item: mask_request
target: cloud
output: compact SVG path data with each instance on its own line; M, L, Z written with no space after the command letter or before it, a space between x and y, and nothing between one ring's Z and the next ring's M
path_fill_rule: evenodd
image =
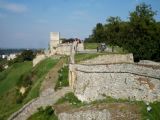
M16 3L7 3L1 2L0 4L0 8L11 12L18 13L22 13L27 11L27 7L25 5Z

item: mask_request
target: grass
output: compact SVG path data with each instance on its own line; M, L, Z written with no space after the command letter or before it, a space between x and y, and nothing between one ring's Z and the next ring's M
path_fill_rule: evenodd
M0 95L1 95L8 91L14 87L16 86L16 84L18 81L21 75L25 74L29 71L30 71L32 67L32 63L30 62L26 62L22 63L17 63L12 66L8 69L0 73L0 80L1 78L0 82L1 80L0 85Z
M145 120L149 119L150 120L160 120L160 102L152 102L154 103L150 103L150 105L152 108L153 109L149 112L147 112L146 108L148 107L143 103L141 103L141 107L142 119Z
M59 75L58 80L55 87L55 90L60 89L63 87L69 86L68 74L69 70L68 66L65 66L63 67L58 71Z
M51 106L47 106L44 110L42 107L38 109L38 112L29 117L28 120L58 120L58 118L55 114L54 111Z
M113 46L107 45L107 48L112 49L113 47L113 53L128 53L128 51L123 49L124 48L122 48L118 46ZM84 49L97 49L97 46L101 45L99 44L101 43L84 43ZM112 52L111 51L111 53L112 53Z
M84 49L97 49L98 44L96 43L84 43Z
M79 53L75 55L75 62L78 63L78 62L90 59L92 59L99 56L99 55L103 53L94 53L90 54L84 53Z
M72 105L78 107L82 106L83 105L85 104L83 103L79 100L78 99L74 94L75 93L70 92L70 93L65 94L65 96L59 99L56 103L57 106L57 104L61 104L67 102L68 102Z
M50 58L48 58L38 64L33 68L32 67L32 63L30 62L16 63L6 70L0 73L0 78L2 78L0 84L0 120L7 119L11 114L19 109L26 103L32 99L38 97L41 84L45 76L48 72L58 61L59 60L54 60ZM33 75L31 88L26 96L23 100L22 103L17 104L16 100L18 95L17 93L20 91L17 91L17 83L22 79L20 79L22 75L26 75L32 73Z
M32 71L34 74L33 86L32 87L28 95L25 100L25 102L29 102L28 101L39 96L39 92L41 84L44 78L48 72L58 61L58 59L52 60L54 59L49 58L43 61L39 64L34 67Z

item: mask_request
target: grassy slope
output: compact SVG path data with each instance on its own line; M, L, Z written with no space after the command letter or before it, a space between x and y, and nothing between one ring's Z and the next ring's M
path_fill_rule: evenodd
M0 81L1 79L0 86L0 114L1 112L0 116L0 119L2 119L2 116L7 117L11 112L17 110L15 109L20 107L20 105L19 104L15 104L16 102L16 94L17 96L16 87L15 89L16 85L16 84L22 74L26 74L29 70L30 71L32 67L32 63L30 62L26 62L22 63L17 63L12 66L6 70L0 73Z
M16 84L21 75L27 73L30 69L31 71L32 65L32 63L30 62L25 62L23 63L19 63L15 64L8 69L0 73L0 82L1 80L0 85L0 95L1 95L14 87Z
M43 80L45 76L48 72L58 61L59 60L54 60L50 58L48 59L47 59L43 61L39 64L32 69L34 70L32 70L37 77L35 78L32 88L29 93L26 99L25 98L25 102L29 102L28 101L39 96L39 91L41 83Z
M50 58L43 61L32 69L32 64L31 62L27 62L15 64L10 68L0 73L0 114L0 119L6 119L11 114L17 110L23 105L30 100L38 96L41 83L42 82L44 77L47 73L58 61L59 60L54 60ZM16 101L17 93L16 88L16 84L19 79L21 75L30 73L28 72L31 71L35 74L36 77L34 78L32 87L27 96L24 100L22 104L17 104Z

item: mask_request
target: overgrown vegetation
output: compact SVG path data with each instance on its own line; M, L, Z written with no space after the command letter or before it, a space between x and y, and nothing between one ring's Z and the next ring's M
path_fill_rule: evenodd
M47 106L45 109L41 107L39 108L37 113L33 114L32 116L27 119L29 120L58 120L58 118L55 114L54 111L51 106Z
M69 75L68 71L69 73L69 69L68 66L65 66L63 67L58 71L59 75L55 88L55 90L59 89L63 87L69 86L68 73Z
M129 17L129 21L123 21L118 17L112 17L108 18L106 23L104 24L98 23L94 29L93 28L93 33L86 40L86 42L100 43L104 42L109 45L118 46L119 46L128 51L128 52L132 52L136 61L140 59L148 59L158 61L160 61L160 33L160 22L158 22L153 18L156 14L156 12L152 10L151 6L144 3L140 3L142 4L137 5L134 11L130 13Z
M150 105L152 109L149 113L146 108L148 107L143 103L140 104L142 109L141 111L142 115L142 119L145 120L149 119L150 120L159 120L160 118L160 102L152 102L154 103L150 103Z
M32 63L30 62L15 63L7 69L0 73L0 115L0 120L7 119L11 114L19 109L23 105L30 100L34 98L39 96L39 92L41 83L48 72L58 61L59 60L54 60L50 58L48 58L43 61L35 66L36 67L32 68ZM25 87L26 90L24 94L20 93L20 90L21 86Z
M35 53L31 50L25 50L19 55L17 55L17 57L15 59L11 60L8 61L8 64L9 66L15 63L18 63L26 61L32 61L34 59L35 55Z
M26 95L25 102L26 102L34 98L39 96L39 92L41 83L48 72L52 67L53 69L53 66L57 64L58 60L59 59L55 59L50 58L46 59L38 64L27 74L28 78L30 77L31 79L29 81L31 80L31 82L25 82L24 84L23 81L21 85L23 85L27 84L28 87L30 87L30 83L32 84L31 90L30 91L27 96ZM26 79L25 76L24 78Z
M57 104L61 104L67 102L68 102L72 105L78 107L83 105L85 103L83 103L79 100L78 99L74 94L75 93L70 92L70 93L65 94L65 96L59 99L56 103Z

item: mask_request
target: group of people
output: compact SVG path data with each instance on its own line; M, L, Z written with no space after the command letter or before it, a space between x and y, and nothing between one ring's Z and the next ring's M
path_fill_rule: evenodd
M98 47L97 45L97 52L98 52L101 51L99 52L105 51L106 47L106 44L105 43L101 43Z

